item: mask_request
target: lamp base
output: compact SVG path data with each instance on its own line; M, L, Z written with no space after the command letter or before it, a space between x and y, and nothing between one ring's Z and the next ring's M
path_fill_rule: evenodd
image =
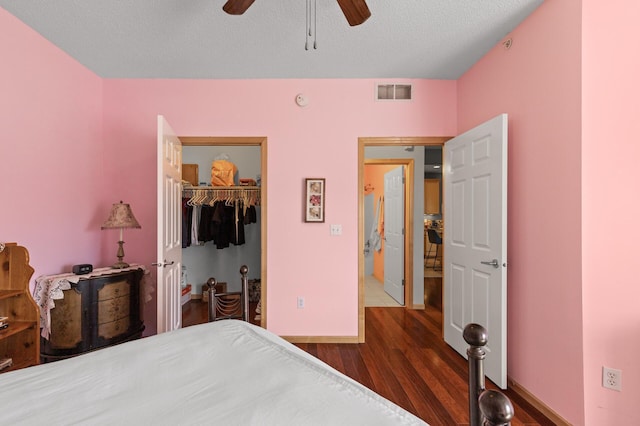
M118 240L118 249L117 254L118 262L113 265L112 266L113 269L121 269L126 268L130 266L128 263L124 262L123 263L124 253L123 247L124 241L120 240L119 242Z

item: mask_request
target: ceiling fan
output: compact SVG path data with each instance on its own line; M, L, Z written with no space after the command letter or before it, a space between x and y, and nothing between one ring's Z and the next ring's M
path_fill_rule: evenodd
M350 26L356 26L365 22L371 15L371 13L366 3L366 0L337 0ZM255 0L228 0L223 7L223 10L227 13L233 15L241 15L253 4Z

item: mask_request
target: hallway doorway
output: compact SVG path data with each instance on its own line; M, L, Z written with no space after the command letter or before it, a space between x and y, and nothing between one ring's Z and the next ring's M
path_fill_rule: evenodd
M421 204L416 211L415 198L416 186L423 188L423 158L420 164L415 167L420 169L420 182L417 186L414 182L418 174L414 169L414 160L408 153L404 159L395 158L412 166L407 168L406 180L405 217L405 240L404 244L405 256L404 266L405 288L405 308L410 309L425 309L424 272L424 240L423 207ZM364 212L364 198L365 194L364 179L364 169L366 162L375 160L365 153L365 148L374 147L385 148L399 148L408 152L415 146L443 145L450 137L416 137L396 138L359 138L358 145L359 227L359 255L358 266L359 282L358 313L359 318L358 333L358 341L365 342L365 315L364 311L365 303L365 242L369 236L368 231L365 227ZM383 161L379 157L376 161ZM387 159L393 158L390 154Z

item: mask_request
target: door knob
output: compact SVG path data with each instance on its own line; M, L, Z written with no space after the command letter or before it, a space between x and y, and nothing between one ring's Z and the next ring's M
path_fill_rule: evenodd
M164 262L156 262L152 263L152 266L164 267L172 265L176 262L172 261L168 263L167 263L166 259L165 258Z
M500 265L499 266L499 261L496 259L491 260L493 261L481 261L480 263L484 265L487 265L492 266L497 269Z

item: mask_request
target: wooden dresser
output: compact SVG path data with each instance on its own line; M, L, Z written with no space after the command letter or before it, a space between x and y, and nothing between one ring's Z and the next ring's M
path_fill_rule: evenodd
M141 337L144 327L141 312L141 282L144 272L141 268L123 271L115 269L99 276L81 279L76 283L70 283L69 290L63 290L63 298L55 301L55 307L50 310L50 338L41 338L41 356L43 363L72 356Z

